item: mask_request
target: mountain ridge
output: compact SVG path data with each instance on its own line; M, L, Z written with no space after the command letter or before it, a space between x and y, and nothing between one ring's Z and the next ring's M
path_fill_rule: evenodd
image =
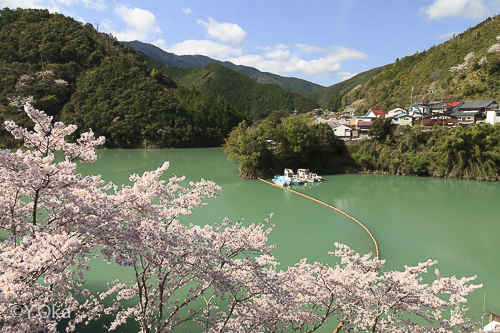
M74 141L83 132L91 128L96 136L106 136L106 148L148 148L209 146L220 145L232 129L242 121L251 119L221 98L215 98L176 85L174 81L155 69L149 69L142 55L128 46L124 46L109 34L97 31L90 23L84 25L70 17L59 14L51 14L48 10L4 8L0 10L0 110L0 147L15 147L22 144L21 140L14 140L3 124L8 119L23 127L32 128L33 123L21 109L27 103L53 117L54 121L77 125L76 131L67 138Z
M201 55L177 55L162 50L158 47L154 45L137 41L121 42L123 45L130 46L135 50L155 58L161 61L166 65L184 68L199 67L204 67L213 61L245 75L251 78L258 83L274 84L286 90L304 95L317 91L326 87L300 78L286 77L267 72L263 72L255 68L247 66L237 65L227 61L222 61L214 59Z
M264 117L276 110L284 110L288 112L296 110L302 113L318 108L319 106L316 102L299 93L291 92L273 84L264 84L256 82L247 76L224 66L216 62L212 62L202 67L181 68L170 66L158 66L158 70L170 77L179 85L191 89L195 89L216 98L220 95L230 103L249 115L260 118Z
M361 114L370 108L381 109L385 110L396 107L406 107L417 99L451 102L458 101L469 101L485 99L500 99L500 15L490 18L438 45L433 46L426 50L398 59L393 63L385 66L384 70L359 87L348 92L342 99L342 108L357 104L357 114Z
M358 85L365 83L384 70L384 66L374 68L358 74L348 79L330 86L326 87L302 79L291 77L285 77L275 74L267 72L262 72L252 67L240 65L236 65L227 61L219 61L203 55L178 55L164 51L160 48L154 45L138 41L132 41L130 42L120 42L124 45L130 46L135 50L160 61L167 66L173 66L181 68L186 68L203 67L213 62L215 62L249 77L258 83L273 84L289 91L301 94L318 103L320 107L328 107L333 97L342 93L349 91Z
M330 101L336 96L350 91L356 87L356 86L364 84L384 70L385 66L381 66L363 72L355 75L348 79L333 85L324 88L317 91L306 94L306 96L315 101L323 107L331 108Z

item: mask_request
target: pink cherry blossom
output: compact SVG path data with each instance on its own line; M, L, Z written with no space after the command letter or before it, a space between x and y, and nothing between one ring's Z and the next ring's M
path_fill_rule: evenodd
M203 199L218 196L221 190L214 182L202 179L183 186L184 177L163 177L169 166L168 162L154 170L130 176L131 185L121 186L104 182L100 176L83 176L76 171L76 161L92 162L96 160L95 147L104 143L104 138L95 138L91 131L82 134L76 143L68 143L65 138L76 130L75 126L52 122L52 118L26 104L25 111L35 124L33 131L17 126L13 121L6 121L6 128L18 139L22 139L27 150L0 151L0 228L10 235L0 246L0 332L56 331L58 318L39 315L38 309L51 306L67 309L73 316L65 329L69 332L111 313L114 318L107 329L111 331L131 320L138 322L142 332L182 330L182 323L195 321L205 332L313 332L329 320L342 320L345 332L472 332L476 325L465 317L465 296L481 286L470 284L475 278L442 277L436 269L436 280L429 284L422 283L422 275L438 262L429 260L401 272L384 270L385 260L355 253L346 245L336 244L335 256L339 258L339 264L332 266L302 259L294 266L282 270L272 252L274 245L268 245L272 214L261 223L246 225L226 219L214 224L185 225L179 221L179 216L191 214L192 209L205 205ZM90 261L99 259L133 268L133 275L109 282L107 290L100 293L85 286L85 273L92 269ZM65 159L55 163L54 151L64 151ZM412 322L415 317L422 317L427 324Z

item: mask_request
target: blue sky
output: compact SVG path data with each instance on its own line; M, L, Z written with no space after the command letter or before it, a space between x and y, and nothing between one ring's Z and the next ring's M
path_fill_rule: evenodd
M74 18L80 21L98 26L99 30L113 34L120 41L137 40L156 45L166 51L178 54L202 54L218 60L225 60L285 76L297 77L326 86L332 85L364 71L393 62L399 58L430 48L475 25L487 18L500 14L500 0L292 0L187 0L183 1L163 0L0 0L0 7L45 8Z

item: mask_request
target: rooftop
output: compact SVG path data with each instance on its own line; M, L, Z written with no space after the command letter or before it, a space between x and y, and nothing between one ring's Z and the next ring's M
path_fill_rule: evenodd
M357 125L360 126L372 126L372 122L370 121L359 121Z
M470 101L466 102L462 105L460 106L460 110L465 109L472 109L491 108L496 108L499 106L497 102L492 99L490 100Z
M443 103L443 106L449 107L453 108L463 103L464 102L445 102L447 103Z
M369 109L378 117L385 118L385 113L380 109Z

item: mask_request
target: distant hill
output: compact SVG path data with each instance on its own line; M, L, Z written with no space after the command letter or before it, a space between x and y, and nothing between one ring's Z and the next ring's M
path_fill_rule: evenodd
M382 66L361 73L356 75L351 78L341 82L325 88L306 94L306 96L315 101L323 107L326 107L329 102L333 97L342 93L347 92L355 88L356 86L365 84L366 83L384 70L384 67Z
M260 117L266 116L273 111L280 110L306 112L319 107L317 103L303 95L285 90L276 85L258 83L244 75L215 62L212 62L203 67L183 68L168 66L159 66L159 70L173 79L179 85L186 87L190 89L194 88L215 98L221 96L230 103L249 115Z
M274 84L286 90L302 94L308 94L324 88L323 86L301 79L288 77L284 77L274 74L260 71L251 67L236 65L230 62L226 62L215 60L205 56L199 55L185 55L179 56L172 53L168 53L153 45L137 41L130 42L120 42L124 45L130 46L134 49L159 60L168 66L174 66L184 68L199 67L203 67L212 62L216 62L226 67L248 76L259 83Z
M392 64L386 65L383 71L357 89L351 91L342 98L343 107L354 104L358 105L359 113L364 112L371 107L386 110L396 107L404 107L410 104L410 97L440 101L470 101L486 99L493 99L500 100L500 46L498 38L500 34L500 15L488 19L443 43L413 55L398 59Z
M54 117L54 120L78 126L75 137L91 128L97 136L104 135L106 139L106 146L111 148L216 146L221 144L233 128L243 120L251 120L225 100L177 86L174 81L156 69L150 70L139 52L134 51L129 45L125 47L110 35L98 31L90 24L83 25L78 21L60 14L50 14L48 10L4 8L0 10L0 97L0 146L11 147L21 144L19 140L15 141L3 125L5 120L13 120L19 125L32 128L33 123L21 109L26 102Z

